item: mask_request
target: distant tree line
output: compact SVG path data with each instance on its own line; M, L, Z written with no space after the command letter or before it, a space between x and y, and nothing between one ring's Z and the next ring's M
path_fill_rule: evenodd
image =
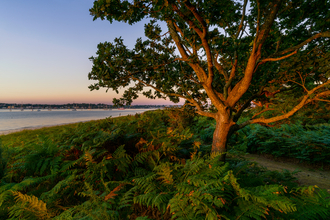
M77 103L57 104L30 104L6 103L0 103L0 108L4 109L13 108L18 109L16 108L31 109L46 109L50 108L55 109L66 109L70 108L87 109L113 109L118 108L115 106L101 103L97 104L81 103ZM122 107L127 108L158 108L169 107L171 106L165 105L127 105Z

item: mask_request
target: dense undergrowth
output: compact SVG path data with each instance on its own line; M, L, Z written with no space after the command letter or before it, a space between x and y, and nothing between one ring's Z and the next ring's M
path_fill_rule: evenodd
M233 148L239 151L253 153L266 154L270 154L276 157L296 158L301 162L311 164L323 165L330 166L330 124L304 125L298 124L283 124L277 127L266 127L256 124L240 130L234 135L232 137L230 141Z
M229 140L230 150L232 154L236 151L246 153L246 152L250 153L269 154L278 157L294 158L309 164L330 165L330 124L326 123L308 125L303 125L299 122L295 124L283 124L275 127L267 127L256 124L245 127L234 134ZM213 133L215 129L215 122L208 118L200 117L196 124L194 132L199 135L200 139L207 143L212 143Z
M133 116L114 118L68 126L59 127L54 130L33 131L25 133L2 136L2 144L0 148L0 219L126 219L284 219L328 219L330 215L330 198L326 191L313 186L305 187L298 187L290 173L271 172L259 167L252 163L232 157L225 163L218 161L219 155L210 153L212 133L214 129L213 122L206 118L195 116L191 113L170 110L164 111L159 110ZM232 139L231 143L237 143L238 148L232 147L232 153L249 147L249 138L258 128L254 128L248 135L245 130Z

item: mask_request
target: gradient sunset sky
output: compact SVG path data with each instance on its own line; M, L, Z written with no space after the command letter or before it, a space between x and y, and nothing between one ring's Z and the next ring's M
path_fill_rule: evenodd
M0 103L43 103L47 104L78 103L102 103L111 104L114 97L120 97L116 93L109 90L107 94L104 89L97 91L89 91L88 86L94 82L88 80L88 74L91 70L92 63L88 58L95 55L98 43L106 41L111 42L117 37L121 36L128 47L132 48L137 38L144 36L143 22L131 26L123 23L103 21L99 19L94 22L89 10L95 0L0 0ZM174 104L162 99L156 100L149 100L142 96L132 104Z

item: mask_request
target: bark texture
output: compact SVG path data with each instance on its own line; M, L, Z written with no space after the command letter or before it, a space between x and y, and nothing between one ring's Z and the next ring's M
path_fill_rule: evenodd
M220 116L216 118L216 128L213 135L212 152L222 153L221 157L220 158L221 161L225 161L226 157L227 149L227 143L230 136L232 132L233 124L234 126L235 122L227 117L222 117Z

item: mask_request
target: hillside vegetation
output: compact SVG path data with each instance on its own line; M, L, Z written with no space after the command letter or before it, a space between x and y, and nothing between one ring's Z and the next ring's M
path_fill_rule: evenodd
M0 219L103 219L246 219L330 219L330 196L326 191L315 186L298 186L290 172L268 171L236 156L247 150L274 153L279 156L284 154L312 162L329 163L329 125L324 125L304 128L298 125L264 129L257 126L245 128L231 138L228 158L226 163L219 161L220 155L211 152L212 136L215 124L211 119L195 115L187 111L175 111L170 109L145 112L137 115L117 118L109 118L102 120L17 133L1 136L0 157Z

